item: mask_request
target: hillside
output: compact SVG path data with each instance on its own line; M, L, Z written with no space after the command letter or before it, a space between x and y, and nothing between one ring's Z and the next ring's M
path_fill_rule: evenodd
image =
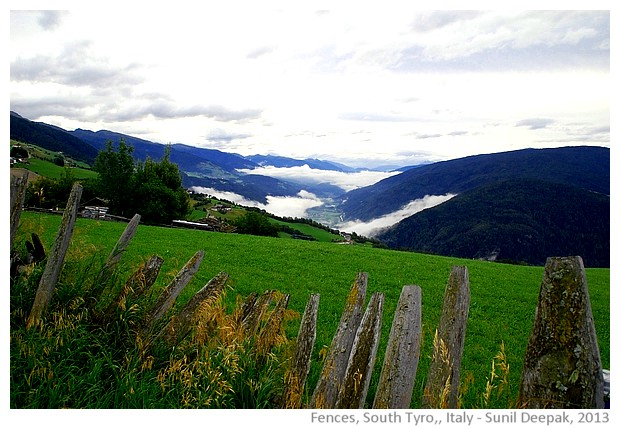
M610 196L567 185L526 179L514 179L485 186L463 193L442 204L418 213L400 222L377 237L391 247L458 257L505 260L543 266L547 256L580 255L588 267L610 267Z
M596 147L565 147L550 149L529 149L499 153L473 156L421 166L383 180L371 186L354 190L343 196L340 207L346 219L367 221L395 211L412 201L428 195L460 194L478 187L513 179L529 179L573 186L607 195L610 195L610 152L608 148Z
M132 274L136 265L143 262L153 255L161 255L164 260L159 281L153 286L156 291L164 287L196 251L204 249L205 255L195 277L178 298L179 309L218 272L228 272L232 281L228 296L234 304L236 297L272 290L290 294L289 308L301 314L311 294L320 293L316 341L308 384L311 393L322 366L321 355L333 337L346 302L347 294L357 272L366 271L369 276L367 296L376 291L386 293L381 336L376 368L380 369L394 313L403 285L416 284L423 289L422 329L424 337L417 374L413 407L419 404L432 355L432 338L440 316L446 282L452 266L463 265L468 267L471 290L471 297L461 374L464 387L463 408L480 408L479 397L484 392L493 359L503 342L506 347L510 369L510 381L505 392L510 398L516 398L525 349L534 317L543 271L542 267L519 266L378 249L367 246L344 246L331 243L280 239L141 225L121 260L119 285ZM104 260L124 230L126 224L78 218L69 254L71 267L82 267L75 259L82 258L86 261ZM588 286L604 369L610 367L610 309L609 304L610 278L608 269L587 268ZM61 220L59 216L30 212L24 212L17 238L21 244L33 231L38 233L46 249L50 249ZM299 318L291 321L290 335L295 337L300 322ZM492 405L502 408L505 403L497 402ZM371 398L376 378L369 394ZM112 372L115 381L117 372Z
M98 149L76 137L63 129L42 123L31 121L22 117L14 112L10 112L10 138L19 142L33 144L55 152L61 152L73 159L89 164L93 163L98 153Z

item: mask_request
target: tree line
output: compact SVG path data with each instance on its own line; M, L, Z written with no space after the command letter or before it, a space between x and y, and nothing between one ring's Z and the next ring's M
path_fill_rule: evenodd
M190 198L187 192L182 186L182 179L178 166L170 161L170 145L166 148L163 158L159 161L148 158L142 162L133 159L133 148L122 139L116 147L112 141L108 141L105 148L96 157L93 169L99 176L93 179L80 179L83 187L82 201L87 203L95 198L105 200L109 214L124 217L132 217L135 213L140 213L143 223L154 224L170 224L173 219L184 219L191 210ZM27 186L26 205L44 208L63 207L73 185L76 181L70 168L66 168L59 179L42 177Z

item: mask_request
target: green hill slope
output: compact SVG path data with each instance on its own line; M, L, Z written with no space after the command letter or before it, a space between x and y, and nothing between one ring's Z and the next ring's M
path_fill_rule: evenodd
M510 180L486 186L461 194L442 204L415 214L379 235L379 239L392 247L467 258L494 258L544 266L547 256L580 255L588 267L610 267L610 196L587 191L576 187L532 180Z
M402 286L417 283L422 289L423 308L422 313L423 344L414 393L414 402L419 401L430 362L433 335L438 322L446 284L452 265L467 265L470 279L471 301L462 367L462 382L467 388L463 398L463 408L480 406L478 399L484 390L492 360L504 341L511 370L508 388L510 398L516 398L525 348L532 325L543 271L542 267L519 266L371 248L367 246L343 246L339 244L249 236L147 226L140 226L121 262L121 273L129 277L133 266L156 253L165 260L156 288L166 285L197 250L205 250L205 257L195 277L178 299L178 305L182 305L214 276L223 270L229 273L232 283L231 297L273 289L290 294L289 307L301 314L311 293L320 293L317 336L308 386L312 390L321 368L321 350L330 344L340 318L348 291L358 272L367 272L369 276L367 298L374 291L385 292L385 301L381 340L376 368L380 368L395 308ZM109 253L126 226L121 223L95 221L79 218L77 223L67 262L103 260ZM610 270L587 268L589 293L604 367L609 368L610 330ZM23 216L17 242L23 241L31 231L39 234L46 248L51 247L61 217L25 212ZM375 371L368 398L373 397L379 371ZM292 322L290 335L296 336L299 320Z

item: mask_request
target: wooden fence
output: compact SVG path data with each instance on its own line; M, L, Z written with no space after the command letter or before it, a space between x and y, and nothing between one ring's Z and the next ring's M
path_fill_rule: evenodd
M527 345L517 406L527 408L604 408L604 380L582 259L578 256L547 259L532 331ZM367 394L380 340L384 299L383 293L373 293L365 310L368 273L358 273L349 291L340 321L309 403L309 408L364 408ZM453 266L446 285L442 311L433 344L433 355L421 404L426 408L457 408L460 374L470 299L468 269L464 266ZM406 285L402 289L393 318L385 355L372 408L409 408L420 355L422 308L422 291L419 285ZM159 331L153 331L158 321L171 309L177 297L199 268L204 252L198 251L163 291L147 313L141 328L144 338L162 338L172 343L192 329L193 316L202 302L215 298L221 293L229 275L223 272L210 281ZM314 293L309 299L300 324L292 366L284 378L285 390L280 406L284 408L300 408L311 361L316 334L316 325L320 296ZM48 255L45 269L27 323L27 329L38 324L51 298L72 234L82 187L78 183L72 190L55 242ZM244 328L249 335L266 335L278 329L288 302L288 295L282 296L267 322L268 328L256 333L266 307L274 297L273 291L267 291L261 295L251 294L244 302L242 318ZM102 315L111 314L131 296L146 293L155 281L164 260L155 255L133 274ZM105 284L138 227L140 218L137 214L128 225L108 258L98 281ZM11 241L23 202L18 182L11 197Z

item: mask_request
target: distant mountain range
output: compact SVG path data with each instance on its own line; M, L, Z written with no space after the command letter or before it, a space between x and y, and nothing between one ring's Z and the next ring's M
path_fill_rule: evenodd
M250 200L266 204L267 196L294 196L303 190L315 193L319 196L332 196L342 193L342 189L326 184L319 185L288 181L262 175L246 172L264 166L287 167L307 165L311 168L347 172L356 170L345 165L314 159L300 160L278 156L258 155L247 157L212 149L201 148L179 143L171 144L170 160L179 166L183 176L183 184L186 188L195 187L215 188L219 191L236 193ZM72 158L92 164L98 153L110 140L115 146L122 139L133 148L134 159L143 161L149 157L156 160L163 158L166 145L107 130L93 131L78 129L70 131L46 124L29 120L11 111L11 139L27 143L35 144L53 151L60 151Z
M527 149L498 153L472 156L420 166L383 180L373 185L351 191L342 196L340 207L347 219L358 219L367 221L395 211L412 201L430 195L461 194L479 187L510 179L531 179L571 185L595 192L610 195L610 152L608 148L598 147L564 147L549 149Z
M35 144L52 151L58 152L62 152L73 159L91 164L93 163L99 151L98 149L70 134L65 130L54 126L39 122L34 122L27 119L14 112L10 112L10 138L21 142Z
M416 213L378 234L376 238L393 248L429 252L449 256L543 264L548 256L581 255L586 265L592 267L610 267L610 149L600 147L564 147L551 149L529 149L486 155L480 155L431 164L408 170L367 187L351 191L343 196L340 207L347 219L371 220L394 212L412 201L431 195L457 194L456 196L436 206Z
M301 160L269 155L244 156L177 143L171 145L171 161L179 165L185 187L199 186L239 194L247 199L265 203L268 196L296 196L302 189L323 197L330 197L345 220L371 221L399 210L411 202L425 197L452 194L456 196L434 207L420 211L383 230L375 237L390 247L460 257L507 261L540 265L549 256L580 255L588 267L610 267L610 149L601 147L567 147L551 149L527 149L493 154L479 155L429 164L399 168L400 173L369 186L344 193L333 184L284 180L253 173L266 165L281 168L307 165L313 169L353 173L356 169L329 161L311 159ZM11 139L40 146L92 164L98 153L111 140L115 145L122 139L134 148L134 159L161 159L166 146L110 131L66 130L43 123L30 121L11 111Z

